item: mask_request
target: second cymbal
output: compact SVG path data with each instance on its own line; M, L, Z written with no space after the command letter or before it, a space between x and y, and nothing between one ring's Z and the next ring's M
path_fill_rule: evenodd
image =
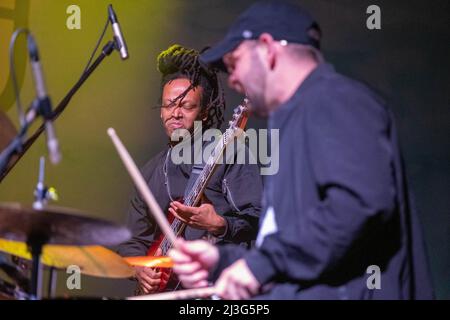
M110 278L126 278L134 275L134 270L124 259L114 252L102 246L74 246L52 245L44 245L41 260L44 265L62 269L64 269L71 265L77 265L83 274L92 276ZM31 260L31 255L26 244L22 242L0 239L0 251L8 253L21 258Z
M131 233L127 228L105 220L89 217L84 213L73 209L51 206L47 207L42 210L36 210L30 207L17 203L2 203L0 206L0 238L23 242L30 241L38 241L43 244L66 245L115 245L127 240L131 237Z

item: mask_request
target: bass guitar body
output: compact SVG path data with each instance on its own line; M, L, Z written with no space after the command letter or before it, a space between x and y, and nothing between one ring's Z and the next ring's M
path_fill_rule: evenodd
M171 268L160 268L159 270L161 273L161 280L158 291L161 292L169 290L174 290L178 283L176 277L173 273ZM161 232L156 238L156 239L153 243L149 248L147 254L149 256L155 256L161 247L161 251L160 255L165 256L168 254L162 245L165 238ZM167 217L169 224L173 223L176 217L168 211ZM179 199L178 201L182 202Z

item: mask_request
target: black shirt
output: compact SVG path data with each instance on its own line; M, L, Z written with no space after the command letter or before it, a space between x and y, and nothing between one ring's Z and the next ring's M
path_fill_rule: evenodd
M216 279L222 269L237 259L244 258L252 272L261 284L273 284L272 289L257 298L282 299L411 299L432 298L433 294L419 221L412 205L405 176L393 117L380 98L364 85L335 72L330 64L320 64L303 82L292 97L276 111L270 115L269 124L270 129L279 129L280 168L277 174L268 177L265 182L263 215L261 219L263 225L268 212L272 211L271 232L265 235L260 246L249 251L229 246L220 249L220 261L210 278ZM368 288L369 266L376 266L380 269L381 289Z
M256 236L261 204L262 190L262 181L257 164L220 164L213 174L205 190L204 194L212 203L217 213L224 217L227 225L225 234L218 238L219 243L234 243L248 247ZM171 160L168 147L153 158L143 167L142 173L154 196L163 211L167 211L170 201L179 200L183 197L192 169L192 164L183 164L175 165ZM155 236L159 233L159 229L152 215L148 213L148 208L136 189L130 202L127 224L132 233L132 238L119 246L118 251L122 256L141 256L145 255ZM206 232L187 227L185 231L185 239L200 239Z

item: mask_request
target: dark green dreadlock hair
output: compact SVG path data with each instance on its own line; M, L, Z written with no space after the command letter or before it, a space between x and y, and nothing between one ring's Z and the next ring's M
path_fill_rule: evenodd
M175 101L181 100L192 88L199 86L203 87L203 91L201 103L203 110L207 114L207 118L202 127L207 128L215 127L219 128L223 121L223 114L225 107L225 102L223 90L218 77L216 70L207 67L201 64L199 60L200 52L175 44L159 54L157 60L157 69L162 75L162 79L161 88L170 81L180 78L186 78L191 82L191 86L187 90L177 97Z

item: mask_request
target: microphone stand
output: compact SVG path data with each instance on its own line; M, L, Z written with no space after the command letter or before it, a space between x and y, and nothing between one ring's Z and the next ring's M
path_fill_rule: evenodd
M16 136L5 149L1 152L0 157L0 173L1 173L6 175L6 169L8 165L12 158L15 154L19 154L23 152L23 141L29 127L33 122L36 118L36 115L39 114L39 103L37 99L33 101L31 108L30 106L30 111L34 111L33 115L30 119L26 119L23 124L20 130Z
M23 125L17 136L0 155L0 183L32 145L45 129L45 124L43 124L38 128L34 134L23 143L23 139L29 126L30 122ZM82 75L80 78L58 105L53 112L50 120L52 121L56 120L63 111L64 111L71 99L84 83L100 64L106 56L109 56L116 47L117 49L117 45L115 41L110 41L103 47L102 51L96 59ZM12 158L15 153L17 157L12 159Z

